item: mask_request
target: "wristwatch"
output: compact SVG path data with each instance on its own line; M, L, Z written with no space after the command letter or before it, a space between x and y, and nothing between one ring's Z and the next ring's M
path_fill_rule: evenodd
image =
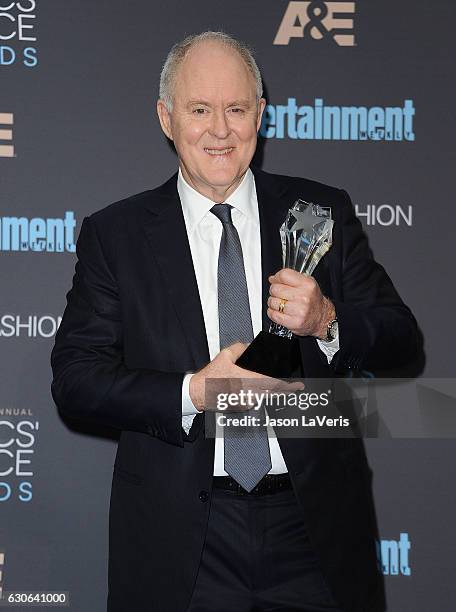
M330 342L334 340L338 337L338 319L336 318L329 322L329 323L327 327L326 338L326 342Z

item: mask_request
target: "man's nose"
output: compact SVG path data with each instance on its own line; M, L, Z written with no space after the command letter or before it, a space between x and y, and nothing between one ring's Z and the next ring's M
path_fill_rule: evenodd
M224 111L217 111L213 113L210 129L211 134L220 139L224 139L227 138L230 132L230 129L227 117Z

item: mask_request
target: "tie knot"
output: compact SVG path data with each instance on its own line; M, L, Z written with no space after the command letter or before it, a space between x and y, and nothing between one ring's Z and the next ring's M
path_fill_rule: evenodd
M224 224L232 224L231 212L232 206L226 203L220 203L222 204L217 204L210 209L213 214Z

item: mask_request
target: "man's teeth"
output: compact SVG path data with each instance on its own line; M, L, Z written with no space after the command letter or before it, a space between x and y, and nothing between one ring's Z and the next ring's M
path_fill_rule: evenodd
M231 148L219 149L213 149L205 148L205 151L211 155L224 155L231 152L233 149L233 147L229 147Z

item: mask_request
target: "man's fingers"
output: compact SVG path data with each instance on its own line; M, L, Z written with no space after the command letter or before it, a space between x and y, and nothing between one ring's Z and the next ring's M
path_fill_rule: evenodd
M236 365L235 367L238 372L240 378L247 380L250 380L255 379L255 380L259 379L265 380L269 378L265 375L257 372L246 369Z
M269 277L269 282L274 283L279 283L287 285L294 287L298 287L301 285L304 275L294 270L287 268L283 268L275 274Z
M233 363L235 363L237 360L244 352L249 345L249 344L245 343L237 342L229 346L224 349Z
M284 380L277 381L277 385L272 388L275 391L280 390L286 392L290 392L301 391L305 389L305 385L302 381L298 381L288 382Z
M282 313L268 307L267 312L267 316L274 322L284 326L291 330L293 330L294 325L292 324L297 320L290 315Z
M288 285L283 284L274 282L274 283L270 285L269 294L274 297L282 298L287 300L291 300L295 298L297 294L297 289Z
M300 307L299 303L288 300L285 298L269 297L267 301L267 307L280 313L281 304L283 304L283 308L282 313L289 315L299 315L301 311L302 307ZM284 302L281 300L284 299Z

